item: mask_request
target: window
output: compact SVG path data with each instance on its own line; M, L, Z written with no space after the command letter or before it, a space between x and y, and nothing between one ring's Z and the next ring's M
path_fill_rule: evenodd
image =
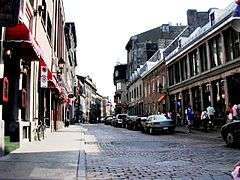
M169 80L169 84L170 86L174 85L174 78L173 65L169 67L168 70Z
M140 99L142 96L142 85L140 85Z
M118 77L119 75L119 71L117 69L115 72L115 77Z
M215 14L214 11L211 15L210 13L210 18L211 26L215 24Z
M231 61L239 57L240 56L239 41L239 33L234 30L231 28L227 29L223 34L224 34L224 38L226 54L226 62Z
M221 40L220 35L217 36L213 38L209 41L210 54L211 64L211 68L221 65L223 62L222 44Z
M121 83L117 83L117 90L121 90L122 86L121 88Z
M162 87L161 86L160 84L159 86L159 90L160 88L163 88L164 89L166 85L166 79L164 75L162 78Z
M50 40L52 39L52 25L51 20L48 12L47 25L47 33Z
M202 71L203 72L207 70L208 69L207 60L207 53L206 44L204 44L199 47L200 55L200 63Z
M174 66L175 74L175 78L176 82L174 83L179 83L180 81L180 75L179 62L176 62Z
M152 87L152 91L154 94L155 90L155 82L153 80Z
M195 50L189 54L190 71L190 77L197 75L199 72L199 67L200 69L197 57L197 50Z
M45 27L46 25L47 11L46 1L44 0L42 0L43 11L42 14L42 21L44 25Z

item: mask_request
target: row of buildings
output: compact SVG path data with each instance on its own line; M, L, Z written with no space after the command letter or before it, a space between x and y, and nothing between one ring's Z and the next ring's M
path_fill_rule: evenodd
M2 0L0 7L0 156L4 152L4 137L9 136L11 141L20 143L38 140L38 130L41 125L47 126L47 131L53 132L63 127L66 121L76 121L81 111L88 122L92 119L103 115L102 111L108 109L102 105L110 106L108 99L101 96L97 93L96 87L89 77L81 77L75 75L75 69L77 65L76 46L77 48L77 36L74 22L66 22L64 10L63 0L15 0L17 1Z
M201 12L191 9L187 10L187 25L178 25L164 24L159 27L153 29L131 37L126 46L127 54L127 64L119 64L115 66L114 73L114 82L116 89L114 100L116 104L115 113L127 113L131 115L135 115L144 116L169 111L178 113L184 118L186 107L191 106L195 112L200 112L206 109L210 105L214 107L216 111L216 118L223 119L226 107L232 104L240 104L239 90L240 82L240 32L240 21L239 14L240 4L237 0L224 9L220 9L212 8L205 12Z
M97 92L96 84L93 81L89 76L81 76L77 75L77 86L76 103L75 110L76 114L76 118L74 119L76 122L89 123L96 123L100 122L101 118L108 116L112 114L112 104L109 98L110 97L105 97L101 95Z
M0 32L1 38L0 53L0 85L1 89L0 112L0 139L0 151L2 152L4 148L4 136L10 136L10 141L19 143L33 141L38 139L37 132L40 124L48 126L49 131L54 131L63 127L66 120L74 117L74 102L75 69L77 65L76 53L77 41L75 27L74 23L65 21L65 16L63 2L62 0L44 0L40 1L34 0L24 0L14 1L2 0L0 10Z

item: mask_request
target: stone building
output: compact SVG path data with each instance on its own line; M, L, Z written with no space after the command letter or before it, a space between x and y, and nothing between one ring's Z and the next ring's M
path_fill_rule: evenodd
M226 107L230 104L239 104L240 100L239 92L240 78L239 74L240 66L239 59L240 55L239 42L240 41L239 36L240 27L238 13L236 4L232 3L225 10L212 9L209 14L209 22L201 28L197 28L187 39L182 39L181 48L176 49L166 57L166 61L168 73L170 101L170 110L180 112L184 118L184 109L191 105L196 113L206 109L210 105L214 107L216 111L216 119L223 120L224 122Z
M113 78L114 84L116 88L115 94L114 96L115 110L115 114L117 114L126 113L127 111L127 65L125 64L119 64L114 67L114 71Z
M163 49L169 45L178 35L186 26L179 25L175 26L168 24L164 24L159 27L150 30L131 37L127 44L125 48L127 51L127 65L128 71L127 78L130 79L131 75L135 72L140 65L142 65L152 57L159 49Z

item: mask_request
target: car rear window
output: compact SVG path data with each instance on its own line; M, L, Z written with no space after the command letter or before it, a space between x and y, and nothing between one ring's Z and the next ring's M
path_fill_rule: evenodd
M119 115L118 118L120 119L124 119L128 116L124 115Z

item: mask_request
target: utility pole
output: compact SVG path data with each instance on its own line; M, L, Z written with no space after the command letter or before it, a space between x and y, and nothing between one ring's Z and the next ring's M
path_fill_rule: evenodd
M3 42L5 38L5 28L0 26L0 79L3 79L4 75L4 66L3 55L4 51ZM3 107L1 103L0 105L0 156L3 156L4 154L4 150L5 142L4 144L5 127L2 115L3 115L3 110L2 112Z

